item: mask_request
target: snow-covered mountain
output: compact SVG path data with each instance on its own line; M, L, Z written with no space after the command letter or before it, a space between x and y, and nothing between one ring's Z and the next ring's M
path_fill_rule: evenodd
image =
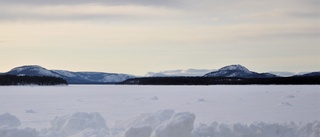
M312 72L299 75L294 75L297 76L320 76L320 71L316 72Z
M283 77L288 77L293 76L298 74L293 72L279 71L269 71L271 72L266 72L268 73Z
M278 76L285 77L289 77L299 75L303 75L309 73L313 73L311 72L294 72L280 71L271 71L266 73L270 73Z
M214 71L213 69L191 69L183 70L179 69L181 70L169 70L157 72L149 72L144 76L151 77L159 77L176 76L202 76L207 73Z
M268 73L259 73L251 71L245 67L241 65L229 65L231 66L226 66L216 71L211 72L204 75L204 77L231 77L248 78L264 78L277 77L276 75Z
M26 75L27 76L49 76L58 77L60 76L56 74L49 70L47 70L47 69L40 66L35 65L31 65L29 66L25 66L17 67L12 69L8 72L6 73L8 74L22 76Z
M113 73L93 72L75 72L63 70L49 70L40 66L32 65L28 66L23 66L15 68L6 73L7 74L22 76L46 76L59 77L65 79L66 79L69 84L73 84L92 83L112 83L121 82L126 80L130 78L134 78L134 76L133 75L121 74Z

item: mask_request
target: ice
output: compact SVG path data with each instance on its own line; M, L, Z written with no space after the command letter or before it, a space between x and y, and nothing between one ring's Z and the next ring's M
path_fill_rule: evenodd
M144 126L142 127L131 127L125 132L124 137L150 137L150 136L152 132L152 128L149 126Z
M295 96L293 95L290 95L286 96L286 98L295 98Z
M206 100L202 98L199 98L198 100L197 98L197 102L206 102Z
M5 113L0 115L0 137L36 137L38 136L38 132L34 129L28 128L20 129L16 128L21 125L21 123L19 119L15 116L14 116L9 113Z
M25 109L25 113L35 113L35 111L31 109L27 109L26 111Z
M166 109L168 110L160 110L156 112L152 113L148 113L142 114L140 116L132 118L132 119L127 120L120 122L118 122L116 126L114 127L128 129L131 127L144 127L148 126L152 128L152 130L154 129L164 122L170 119L174 113L174 110Z
M315 122L304 124L287 123L281 124L254 123L249 125L241 124L236 124L230 125L214 123L210 125L208 125L202 124L193 131L192 136L193 137L214 137L218 136L229 137L319 137L320 135L320 123L319 121Z
M34 129L28 128L21 129L15 128L8 128L0 127L0 136L3 137L39 137L39 133Z
M155 130L152 134L152 137L189 137L191 134L192 129L193 131L193 126L195 118L195 115L191 113L185 112L180 112L182 113L177 113L173 115L171 119L158 127Z
M194 122L196 116L192 113L188 112L179 112L172 115L170 119L166 119L161 120L155 125L153 120L145 120L145 118L160 117L167 117L170 110L165 110L156 112L145 117L134 118L135 123L144 123L142 124L128 124L127 129L112 135L105 123L104 118L101 117L99 113L93 113L77 112L71 115L57 117L52 120L51 127L42 129L43 130L38 131L32 128L19 128L18 118L8 113L1 114L0 137L221 137L219 136L228 137L320 137L320 122L316 121L309 123L292 123L294 122L279 124L270 124L261 122L249 124L228 124L213 122L209 125L203 124L195 125ZM155 129L151 126L155 126ZM114 127L109 129L115 129Z
M282 102L278 105L283 106L291 106L293 105L288 102Z
M95 135L98 136L105 136L108 129L106 125L105 119L98 113L93 113L77 112L73 114L65 116L57 117L51 121L51 127L45 130L44 130L43 134L46 134L46 136L50 136L53 132L55 135L68 136L78 136L84 134L87 136Z
M0 127L9 127L7 128L17 127L21 125L21 124L20 120L16 117L12 115L9 113L3 113L5 114L1 114L0 117Z
M157 100L160 99L156 96L154 96L150 99L153 100Z

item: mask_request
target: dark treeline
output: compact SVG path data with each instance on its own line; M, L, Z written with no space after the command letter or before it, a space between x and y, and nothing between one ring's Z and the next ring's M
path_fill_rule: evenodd
M5 75L0 75L0 85L4 86L5 85L67 85L67 81L61 78L54 77L42 76L23 76Z
M308 77L287 77L265 78L237 78L215 77L149 77L137 78L129 79L121 83L122 84L143 85L242 85L257 84L266 85L270 84L283 85L304 85L311 84L316 85L320 84L320 77L318 76L312 76Z

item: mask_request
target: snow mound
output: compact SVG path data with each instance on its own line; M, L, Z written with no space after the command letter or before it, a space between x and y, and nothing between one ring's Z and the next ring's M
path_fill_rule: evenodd
M160 99L156 96L154 96L150 99L153 100L157 100Z
M8 128L0 127L0 137L39 137L39 133L34 129L28 128L23 129L13 128Z
M196 117L193 113L187 112L182 112L176 113L172 110L162 110L154 113L143 114L130 120L124 121L123 129L112 128L108 128L104 119L99 113L90 113L78 112L71 115L62 116L54 118L51 122L51 126L49 128L45 128L40 131L30 128L19 128L20 120L16 117L8 113L2 114L0 116L0 137L320 137L320 121L316 121L309 123L292 123L274 124L259 122L261 123L243 124L226 124L215 122L208 125L206 124L201 124L194 126L194 121Z
M20 120L16 117L8 113L5 113L0 115L0 137L38 137L38 132L34 129L29 128L21 129L16 128L21 125L21 124Z
M12 128L20 126L21 124L20 120L16 117L8 113L3 113L5 114L1 114L0 117L0 127L5 127Z
M105 119L98 113L91 113L77 112L71 115L63 116L54 118L51 122L51 127L47 129L43 130L42 134L44 134L47 136L58 136L56 135L63 136L76 136L78 137L83 136L87 136L104 137L107 133L108 129L106 125Z
M293 105L287 102L282 102L278 105L283 106L293 106Z
M155 130L152 134L152 137L186 137L190 136L192 129L193 131L193 126L195 118L195 115L191 113L187 112L182 112L174 114L170 120L164 123L157 128Z
M206 102L206 100L202 98L199 98L198 100L197 98L197 102Z
M200 124L200 126L193 130L192 135L191 137L216 137L220 136L231 137L319 137L320 135L320 122L316 122L305 124L297 124L293 123L285 124L273 124L259 123L249 124L251 125L239 124L229 125L223 124L219 124L215 122L210 125L202 124Z
M291 95L289 95L284 98L295 98L295 96Z
M125 132L124 137L150 137L150 136L152 132L152 127L148 126L143 126L145 127L132 127L130 128Z
M34 113L36 112L31 109L27 109L29 110L25 110L25 113Z
M174 111L169 109L165 110L160 110L154 113L149 113L141 114L140 116L136 117L135 117L130 120L123 121L116 123L115 127L118 129L128 129L132 127L143 127L150 126L152 129L153 130L164 122L170 119L174 113Z

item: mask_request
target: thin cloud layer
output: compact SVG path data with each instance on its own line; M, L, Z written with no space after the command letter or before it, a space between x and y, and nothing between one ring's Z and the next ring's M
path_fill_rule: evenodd
M146 6L123 5L121 6L109 6L93 4L87 4L85 5L54 5L46 6L24 5L20 5L0 6L0 16L3 16L0 20L11 19L24 20L22 19L37 20L48 20L52 19L61 20L73 20L78 19L76 20L98 19L102 20L109 19L113 19L130 18L134 19L139 18L158 18L178 16L181 14L179 11L166 8L162 8Z
M320 35L319 20L319 0L283 0L279 1L233 0L224 1L218 0L125 0L118 1L110 0L0 0L0 58L10 58L10 61L4 61L5 67L9 69L22 64L35 64L42 65L52 68L59 68L73 70L92 70L129 73L142 75L149 71L169 70L179 68L215 68L231 64L241 64L259 71L270 70L287 70L290 65L290 71L307 71L319 69L319 39ZM267 68L271 66L278 66L273 69ZM62 68L69 65L71 68Z
M172 20L186 22L194 22L199 23L207 21L229 23L236 23L266 21L280 22L284 20L303 19L307 18L318 19L319 17L318 1L314 0L304 0L306 1L296 0L270 1L261 1L247 0L239 1L233 0L229 1L209 0L203 0L199 1L191 0L124 0L120 1L106 0L53 0L0 0L0 20L24 19L33 20L57 19L70 20L79 19L77 20L98 19L103 19L107 18L116 19L129 19L136 20L130 17L151 17L155 18L168 16L176 18L161 18L165 20Z
M19 4L38 5L70 5L89 4L95 4L114 5L153 5L164 6L175 5L181 2L178 1L180 0L0 0L0 3L3 4Z

